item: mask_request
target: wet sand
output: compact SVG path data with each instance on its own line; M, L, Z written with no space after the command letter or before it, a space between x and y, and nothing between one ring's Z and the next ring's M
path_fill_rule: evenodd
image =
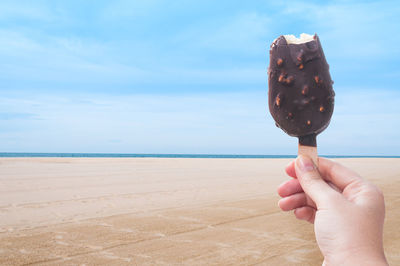
M0 265L81 265L257 265L321 265L322 257L315 243L312 226L305 222L296 220L291 213L282 213L277 206L276 186L289 178L282 172L289 159L179 159L147 158L0 158ZM384 191L386 203L385 252L391 265L400 265L400 233L398 229L400 215L400 159L369 159L337 159L342 163L352 168L379 186Z

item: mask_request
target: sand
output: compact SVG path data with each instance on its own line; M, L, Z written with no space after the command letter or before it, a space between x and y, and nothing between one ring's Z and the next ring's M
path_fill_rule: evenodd
M292 213L281 212L277 206L278 196L275 188L289 177L282 172L289 159L174 159L152 158L0 158L0 265L224 265L321 265L322 257L315 242L312 225L295 219ZM337 159L342 163L354 169L381 188L385 195L387 209L384 240L386 255L391 265L400 265L400 231L398 227L400 220L400 159Z

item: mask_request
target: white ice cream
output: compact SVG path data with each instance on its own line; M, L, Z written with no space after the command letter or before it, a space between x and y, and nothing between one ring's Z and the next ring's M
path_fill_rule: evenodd
M287 44L299 44L309 42L313 40L314 39L314 35L310 35L305 33L301 33L303 34L300 34L300 38L295 37L297 36L291 35L284 35L284 36L286 40Z

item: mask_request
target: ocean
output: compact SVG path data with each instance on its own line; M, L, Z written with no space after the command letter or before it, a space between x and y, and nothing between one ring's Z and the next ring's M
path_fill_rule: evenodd
M0 157L71 157L84 158L88 157L92 158L246 158L244 159L253 158L296 158L297 155L256 155L234 154L152 154L120 153L34 153L12 152L0 152ZM400 158L400 156L378 156L370 155L366 156L350 155L320 155L321 157L336 158Z

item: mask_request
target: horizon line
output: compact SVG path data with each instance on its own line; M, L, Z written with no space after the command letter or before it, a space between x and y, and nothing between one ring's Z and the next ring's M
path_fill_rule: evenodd
M98 158L146 158L296 158L298 154L239 154L209 153L211 154L203 153L113 153L83 152L0 152L0 157L4 158L9 157L13 158L42 157L40 158L49 157L61 157L68 158L79 157L83 158L87 157ZM322 154L318 157L339 158L400 158L400 155L330 155Z

